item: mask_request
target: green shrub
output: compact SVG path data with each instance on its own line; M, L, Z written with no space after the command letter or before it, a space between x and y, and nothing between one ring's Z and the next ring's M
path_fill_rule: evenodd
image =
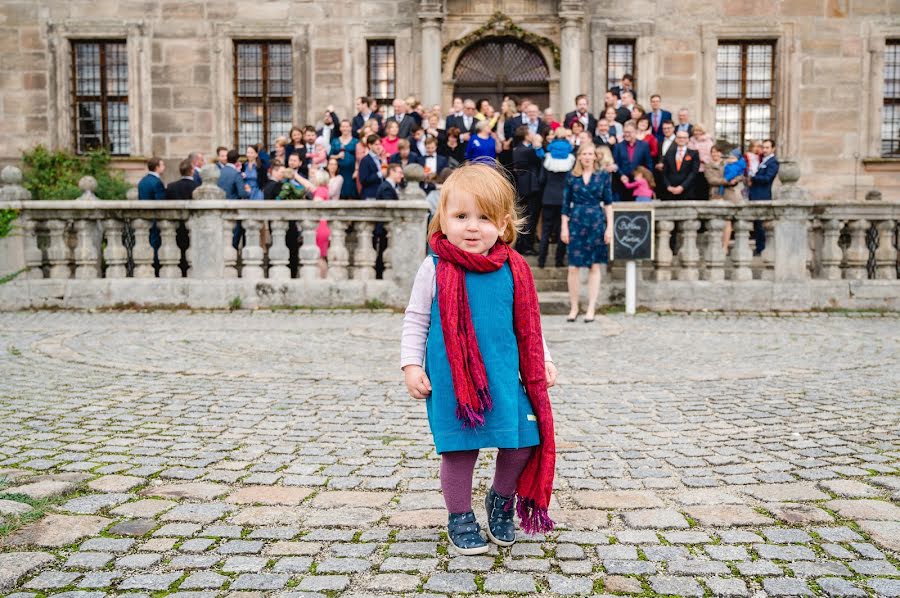
M52 152L40 144L32 150L23 154L24 170L24 185L32 194L32 198L36 200L50 199L55 200L65 200L76 199L82 194L78 187L78 182L82 176L93 176L97 181L96 195L102 199L125 199L127 191L131 185L125 181L122 173L110 169L110 154L105 150L93 150L79 156L67 151Z
M0 212L0 238L6 237L11 231L13 227L13 223L17 216L16 210L10 209L2 209Z

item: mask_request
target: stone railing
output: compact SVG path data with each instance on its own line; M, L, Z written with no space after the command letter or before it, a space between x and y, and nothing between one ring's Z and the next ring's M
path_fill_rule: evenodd
M0 285L0 309L52 306L73 307L178 305L217 308L231 306L343 306L381 303L400 307L406 303L414 275L425 254L427 204L422 200L380 201L222 201L220 189L208 181L195 191L193 201L99 201L93 195L93 180L82 180L83 197L75 201L28 201L15 172L4 171L0 206L20 211L13 235L0 241L0 276L20 272L12 281ZM900 310L898 231L900 201L810 202L796 185L786 184L777 201L732 203L719 201L655 202L656 244L654 258L639 267L638 305L652 309L801 310L815 308L883 309ZM613 262L602 286L601 303L623 303L622 265ZM331 229L327 260L321 260L315 234L321 220ZM760 221L768 234L765 250L754 256L753 222ZM565 299L564 293L549 294L542 300L548 312ZM722 243L723 229L730 223L735 234L726 248ZM239 222L243 230L242 241L235 250L232 233ZM385 230L386 244L375 232ZM158 242L151 246L151 228Z
M0 308L52 306L181 305L194 307L261 306L347 306L369 304L402 305L407 299L415 273L425 255L428 206L421 198L396 201L233 201L222 200L220 188L206 183L195 191L193 201L102 201L93 196L95 182L88 177L80 182L84 195L75 201L10 201L16 183L7 182L0 206L19 213L12 236L0 241L0 275L22 272L0 288ZM322 260L316 241L317 229L324 220L330 230L327 260ZM375 238L385 238L376 249Z

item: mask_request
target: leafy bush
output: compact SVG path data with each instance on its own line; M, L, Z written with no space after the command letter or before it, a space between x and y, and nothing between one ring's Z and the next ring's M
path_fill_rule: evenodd
M32 150L23 154L24 170L24 185L32 194L32 198L36 200L50 199L57 200L77 199L81 194L77 183L82 176L93 176L97 181L96 195L102 199L125 199L126 193L131 185L125 181L122 173L109 169L110 155L106 150L93 150L79 156L67 151L52 151L39 144Z
M10 209L2 209L0 212L0 238L6 237L11 231L13 227L13 222L17 216L16 210Z

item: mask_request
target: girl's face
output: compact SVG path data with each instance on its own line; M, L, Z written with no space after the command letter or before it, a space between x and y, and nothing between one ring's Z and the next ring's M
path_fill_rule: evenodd
M302 142L302 138L303 136L301 131L296 129L295 129L291 131L291 139L295 144L299 144Z
M328 173L332 176L335 176L338 172L338 163L336 158L332 158L328 160L327 169Z
M255 149L251 146L250 146L246 148L246 154L247 160L251 162L255 161L258 155L258 154Z
M481 212L474 196L466 191L456 190L449 194L444 210L444 219L442 223L443 232L454 246L468 252L486 255L505 231L509 221L508 215L499 228L489 217Z
M613 108L608 108L605 113L605 116L607 120L611 123L615 120L616 114L616 110Z
M343 120L340 124L340 132L342 136L349 136L351 133L351 123Z
M642 174L640 172L636 171L633 174L633 178L636 180L644 180L644 178Z
M396 137L399 131L399 127L396 122L392 121L388 125L386 129L386 133L388 137Z

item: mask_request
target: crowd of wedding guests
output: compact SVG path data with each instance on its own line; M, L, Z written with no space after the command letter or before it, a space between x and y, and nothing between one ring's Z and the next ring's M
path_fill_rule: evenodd
M528 218L526 228L516 247L522 254L537 254L539 267L545 267L551 242L560 240L555 255L555 266L587 267L606 262L605 212L588 214L599 222L585 228L578 207L580 200L595 207L619 201L771 199L771 187L779 168L772 139L752 141L746 151L717 141L703 124L692 121L688 109L666 110L659 94L650 95L648 106L637 103L632 75L626 74L618 85L608 90L599 111L593 112L586 94L575 97L573 110L558 119L552 108L539 106L527 98L506 97L498 108L486 99L455 98L446 114L439 105L425 106L412 97L393 101L391 116L385 117L384 106L367 97L356 98L356 115L342 120L329 105L317 126L295 126L269 148L259 143L243 148L217 147L215 161L220 170L219 184L228 199L398 199L398 190L404 187L403 168L412 163L422 166L424 178L420 185L435 206L434 194L449 170L469 160L493 160L506 168L517 189L522 213ZM195 151L179 164L180 179L164 187L161 177L166 165L157 157L148 161L149 174L139 184L140 199L188 199L200 180L199 169L206 163L203 154ZM755 228L755 251L762 251L766 242L761 222ZM733 231L725 229L722 241L726 246Z

